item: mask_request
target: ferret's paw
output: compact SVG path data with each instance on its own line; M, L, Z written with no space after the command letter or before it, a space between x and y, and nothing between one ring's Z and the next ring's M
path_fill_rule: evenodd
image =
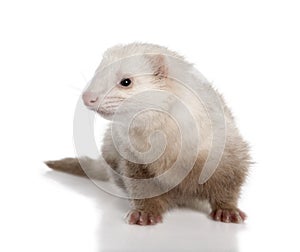
M242 223L246 218L247 217L245 213L238 209L217 209L213 211L212 211L210 215L215 221L219 221L227 223Z
M133 224L146 226L144 225L154 225L162 222L162 217L160 214L156 214L148 213L144 211L136 210L132 210L127 214L126 219L127 223L132 225Z

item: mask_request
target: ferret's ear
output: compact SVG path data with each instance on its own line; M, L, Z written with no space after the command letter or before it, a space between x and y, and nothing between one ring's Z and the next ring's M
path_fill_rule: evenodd
M147 55L147 57L149 60L150 64L153 69L153 72L154 76L160 79L165 78L168 76L168 68L165 59L164 55L158 54L150 54L152 55Z

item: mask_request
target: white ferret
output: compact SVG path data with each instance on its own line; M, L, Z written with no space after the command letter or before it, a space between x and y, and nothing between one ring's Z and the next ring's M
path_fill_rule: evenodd
M62 160L45 162L49 167L70 173L95 177L110 178L126 192L130 201L132 208L127 217L128 224L149 225L161 222L164 212L175 207L194 207L196 200L207 200L211 206L211 218L217 221L239 223L247 217L237 206L240 189L245 180L250 163L249 148L238 132L231 114L223 99L211 86L206 79L193 68L182 56L161 46L151 44L134 43L112 47L107 50L89 86L82 96L85 105L110 121L110 126L105 135L102 148L102 156L111 169L89 159L66 158Z

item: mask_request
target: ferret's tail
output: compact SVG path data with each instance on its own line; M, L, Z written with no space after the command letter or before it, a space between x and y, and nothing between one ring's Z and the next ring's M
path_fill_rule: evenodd
M88 157L84 157L79 159L77 158L65 158L60 160L50 161L45 161L45 164L52 169L67 173L73 174L73 175L89 177L93 179L104 180L108 180L109 178L107 171L107 167L108 167L107 163L103 160L103 158L96 159L92 159Z

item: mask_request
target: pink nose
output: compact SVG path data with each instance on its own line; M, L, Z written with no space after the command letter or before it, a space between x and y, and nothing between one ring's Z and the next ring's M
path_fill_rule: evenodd
M98 102L97 101L99 100L98 95L97 93L91 92L84 92L82 96L83 101L86 106L92 108L96 108L98 106Z

